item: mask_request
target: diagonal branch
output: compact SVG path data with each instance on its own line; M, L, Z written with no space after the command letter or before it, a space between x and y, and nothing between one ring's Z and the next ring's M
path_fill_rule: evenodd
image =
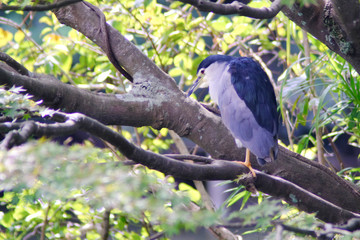
M129 142L119 133L111 129L97 121L82 114L65 114L56 112L54 115L54 120L59 120L62 122L55 124L48 124L33 122L27 122L23 124L14 123L0 124L0 131L12 130L19 129L18 134L30 137L30 132L35 135L40 136L44 135L49 136L63 134L70 134L71 131L84 130L104 140L117 147L127 158L168 175L183 179L207 181L208 180L230 180L237 179L242 176L239 180L241 184L246 184L250 183L254 184L257 189L263 192L282 199L304 211L312 213L315 212L317 217L327 222L336 223L343 223L353 218L360 218L360 214L354 213L338 206L286 180L256 170L257 178L253 179L249 173L249 169L242 165L229 161L214 159L208 164L194 164L187 162L180 161L142 149ZM9 138L14 137L12 134ZM26 134L21 133L26 132Z
M333 17L338 21L340 26L341 26L342 31L349 35L350 36L343 36L346 37L348 41L353 41L352 39L356 40L360 39L360 20L359 22L360 14L360 2L356 0L331 0L332 7L332 11L334 11Z
M139 126L150 125L156 128L168 128L175 131L181 136L186 136L215 158L234 160L244 159L244 151L236 147L234 140L226 127L222 124L221 119L208 111L195 101L185 97L184 93L178 89L174 80L164 73L132 44L123 37L118 31L107 25L110 40L116 57L119 62L134 78L133 88L130 93L116 96L95 94L77 89L70 86L64 87L62 83L50 76L38 75L32 78L25 77L13 72L2 71L0 66L0 84L23 86L30 93L40 99L45 99L45 103L53 108L61 108L67 112L81 112L106 124ZM273 175L279 176L287 181L295 184L305 190L320 196L335 205L352 212L360 213L360 193L358 189L326 168L282 147L280 147L277 161L262 167L258 166L253 155L251 160L254 167ZM60 21L67 24L91 39L103 49L105 44L97 26L99 25L99 18L97 14L82 3L78 3L62 8L54 12ZM213 179L219 174L211 163L209 169L203 177L212 177L206 174L214 174ZM193 172L193 176L187 175L188 179L198 179L203 172ZM171 169L175 175L178 169Z
M337 176L329 170L321 166L283 148L280 149L279 159L276 163L267 165L265 170L270 173L285 177L285 179L273 177L257 171L258 177L254 184L259 190L274 196L280 197L295 205L299 204L299 208L311 212L317 211L322 220L334 222L342 222L357 215L352 213L357 211L357 201L359 193L348 183ZM110 122L114 123L141 124L154 124L158 116L154 107L151 108L153 99L148 99L148 102L138 101L141 97L137 94L136 98L128 94L117 96L94 94L62 83L46 75L41 75L42 79L32 78L10 72L0 67L0 84L23 86L31 94L41 94L44 101L51 105L59 106L72 111L80 110L86 112L88 116L94 116L106 123ZM197 164L186 163L137 148L130 144L117 133L107 128L95 120L76 114L68 118L79 124L77 128L82 128L92 134L100 137L118 147L121 152L130 159L149 167L179 178L195 180L218 180L233 179L246 172L247 168L239 168L238 164L223 160L213 161L201 161ZM234 153L234 149L231 145L231 139L220 144L226 137L218 139L222 131L220 125L214 125L209 117L202 116L202 106L179 101L179 109L174 109L177 113L182 112L181 122L190 115L207 119L202 127L195 126L194 131L199 132L205 131L210 144L215 139L215 149L210 148L206 149L210 152L220 147L224 148L229 147L229 153ZM324 179L319 187L311 176L316 176L318 181ZM29 132L26 136L33 134L46 134L43 132ZM61 129L62 134L69 134L69 130ZM242 159L241 155L237 156L230 159ZM206 128L217 129L217 131L207 131ZM94 103L98 108L93 108ZM191 109L198 106L197 110ZM115 105L117 111L113 110ZM191 113L197 111L196 115ZM123 114L118 115L114 112ZM213 138L209 135L214 134ZM174 118L170 117L169 121Z
M295 4L290 7L286 6L281 11L292 21L315 37L317 39L323 43L331 50L338 54L351 64L358 73L360 72L360 56L359 52L360 46L360 40L359 36L360 28L359 14L360 10L360 3L356 0L317 0L315 5L303 6Z
M83 3L97 14L100 19L100 24L99 28L105 43L105 47L104 50L110 61L119 72L130 81L132 82L133 81L133 77L122 67L116 58L113 51L112 46L109 41L109 33L107 28L106 19L104 14L100 9L89 3L85 1Z
M249 17L257 19L267 19L275 17L281 10L284 5L281 2L281 0L276 0L272 3L270 7L255 8L247 6L247 5L237 1L233 1L232 3L228 4L223 4L215 3L210 1L202 0L178 0L182 2L193 5L201 11L206 12L212 12L217 14L226 15L239 14L237 15Z
M14 59L5 53L1 52L0 53L0 61L4 61L7 65L11 67L19 73L26 76L30 76L30 74L31 72L18 62Z
M98 93L94 93L63 83L54 77L49 75L44 75L31 73L31 77L15 73L8 70L0 62L0 85L5 85L9 88L13 86L22 86L25 90L22 94L29 94L33 96L33 100L43 100L42 105L49 106L54 109L61 109L66 112L81 112L107 124L133 125L135 126L156 125L156 114L151 107L151 98L147 98L143 96L135 96L131 93L118 95L110 95ZM147 114L147 118L143 118L144 113ZM102 111L97 110L102 108Z
M166 81L163 81L164 88L168 88L173 89L177 87L174 81L169 77L166 78L167 75L152 62L135 46L130 42L118 31L106 23L108 38L104 38L101 30L102 28L103 21L97 12L95 5L90 8L88 3L79 3L55 10L54 13L60 22L80 32L96 44L106 53L109 44L116 60L134 79L134 84L145 81L148 79L149 72L152 72L153 79L159 80L166 79Z
M44 5L25 6L10 6L5 4L1 4L0 7L0 11L10 10L21 11L47 11L59 8L75 3L82 1L83 0L65 0L63 1L59 1L52 4Z

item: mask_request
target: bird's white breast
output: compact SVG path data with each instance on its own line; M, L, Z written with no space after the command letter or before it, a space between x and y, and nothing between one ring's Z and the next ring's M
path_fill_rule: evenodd
M229 87L231 83L231 79L230 75L228 72L229 65L225 62L216 62L212 64L205 70L205 78L209 85L209 93L212 100L217 104L219 103L218 99L220 94L228 87Z

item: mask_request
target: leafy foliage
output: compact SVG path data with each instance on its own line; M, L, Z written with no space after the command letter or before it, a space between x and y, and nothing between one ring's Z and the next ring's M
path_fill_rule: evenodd
M308 148L309 142L316 146L317 144L313 134L316 129L326 129L321 138L334 142L340 135L345 133L350 135L349 143L354 146L358 146L359 127L358 108L358 92L359 76L345 60L326 49L324 45L320 43L316 39L309 37L308 39L312 48L308 56L295 61L280 77L281 86L280 103L282 106L282 116L288 123L291 129L289 136L292 136L297 127L311 125L310 131L299 140L299 147L297 148L299 153L304 149ZM297 39L300 49L301 39Z
M99 219L106 209L111 209L111 220L114 225L112 235L116 238L116 232L139 222L158 223L156 229L139 229L136 233L147 236L154 231L164 231L169 234L178 233L179 229L195 229L200 222L203 227L216 223L219 214L201 210L195 212L187 211L187 207L190 203L190 197L184 192L174 191L174 186L169 179L159 178L159 174L146 169L126 167L113 160L114 156L111 152L101 151L90 146L86 147L77 145L66 147L44 140L40 141L31 142L23 146L14 148L7 152L1 152L1 187L5 192L2 202L7 203L8 212L3 215L2 223L7 229L6 233L24 232L19 235L19 239L30 232L31 228L41 223L47 216L49 223L46 234L50 237L54 232L59 234L58 238L79 236L83 233L89 238L98 232ZM87 225L92 226L87 230L81 229ZM207 219L207 222L199 221L201 219ZM29 221L33 224L28 226Z
M3 227L0 238L22 239L27 236L43 234L50 239L79 238L100 239L106 213L109 209L110 236L117 239L143 239L157 233L165 232L168 237L182 230L193 230L200 226L207 226L240 220L242 225L251 225L255 231L269 232L269 239L275 238L274 226L278 220L296 227L317 230L320 222L311 215L301 213L281 202L270 200L263 194L253 197L241 187L234 188L225 206L215 213L201 209L195 212L188 209L193 202L201 205L199 193L183 182L177 187L172 178L165 178L163 174L140 167L127 167L117 162L124 157L115 151L94 149L90 142L72 146L61 146L42 138L1 154L0 170L1 186L5 191L0 200L5 209L0 216L0 223ZM255 20L238 16L217 16L211 13L200 13L190 6L177 2L166 3L154 0L132 0L120 1L89 1L101 7L109 23L140 48L142 52L176 80L180 88L184 90L192 83L199 62L210 54L247 55L257 59L269 74L277 92L284 123L288 125L289 147L302 154L313 145L312 151L316 152L318 145L315 134L326 126L328 132L324 132L319 138L335 141L342 134L350 134L349 143L359 148L360 88L358 74L340 57L332 53L322 44L296 27L281 13L271 20ZM54 75L62 81L85 89L110 93L123 93L131 90L131 84L119 74L97 46L76 31L60 24L51 12L39 13L10 12L0 18L0 49L13 57L31 71ZM0 107L4 116L14 119L25 119L41 115L48 110L41 109L26 96L19 95L21 88L13 88L8 91L0 90ZM172 141L166 129L158 130L148 127L136 128L118 128L123 135L143 148L159 153L173 150ZM344 169L338 174L358 184L359 169ZM237 211L224 220L221 214L241 199L241 211ZM306 134L297 137L294 132L303 126L310 126ZM28 1L2 1L6 4L20 4L24 6L33 2ZM252 1L250 6L259 7L270 5L261 1ZM306 52L303 44L307 41L310 45L310 51ZM21 21L27 14L33 14L31 20ZM273 76L266 66L277 68ZM286 237L295 239L295 234L287 232ZM310 0L301 2L305 5L315 2ZM290 6L295 1L283 1ZM248 205L254 199L258 204ZM273 80L281 73L278 82Z

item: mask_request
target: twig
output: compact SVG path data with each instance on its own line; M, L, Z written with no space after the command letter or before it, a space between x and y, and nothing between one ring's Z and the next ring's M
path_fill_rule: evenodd
M41 233L40 240L45 240L45 234L46 228L48 224L49 220L48 218L49 210L51 209L51 205L49 201L48 206L46 210L44 218L44 222L41 229Z
M275 240L282 240L282 236L284 228L283 228L281 224L277 224L275 228L276 231Z
M150 168L178 178L192 180L228 180L239 179L239 175L243 176L249 172L249 168L231 161L221 160L214 160L209 164L194 164L187 162L178 161L171 158L148 151L140 148L126 140L122 135L101 123L91 118L79 113L67 114L56 112L53 116L53 120L57 119L60 123L51 124L35 123L28 125L31 129L27 129L27 132L31 132L37 136L62 134L67 135L75 131L82 129L108 142L117 147L124 156ZM360 214L347 210L291 182L284 179L255 170L257 175L256 179L243 178L239 180L240 184L246 184L250 179L258 190L270 195L280 198L306 212L315 213L318 218L330 223L342 223L352 218L360 218ZM20 136L25 127L19 131ZM11 123L6 126L12 128ZM0 127L4 127L4 124L0 124Z
M33 43L36 48L42 53L44 53L44 49L32 38L30 34L22 29L22 26L15 22L11 20L6 18L0 17L0 24L5 24L14 28L23 33L26 39Z
M30 232L23 237L23 240L29 240L34 239L37 234L38 231L40 227L42 227L44 223L41 223L37 225L34 228L34 230Z
M138 18L127 8L126 7L121 1L117 2L128 12L130 16L134 18L136 22L140 24L141 27L146 34L147 39L149 40L155 52L156 56L157 56L161 67L164 68L165 66L162 61L162 59L156 45L153 40L149 31L148 30Z
M317 235L315 231L303 229L291 226L281 223L278 223L275 225L280 226L281 226L282 229L288 231L304 235L315 237L317 237Z
M165 235L164 232L159 232L149 237L148 240L155 240L161 238Z
M317 155L319 163L325 165L327 161L328 162L326 158L325 159L324 148L322 138L323 132L323 128L318 126L314 126L316 127L315 133L316 137L316 141ZM307 33L305 30L302 30L303 38L304 52L305 58L305 62L306 66L311 64L310 57L310 48ZM310 86L311 93L312 97L316 98L318 96L317 95L314 84L314 80L312 75L311 68L309 71L309 78L308 83ZM312 110L313 110L314 117L315 116L317 116L317 111L319 111L319 107L314 105ZM331 169L335 172L336 172L332 165L330 164Z
M333 137L328 137L327 140L328 140L339 163L340 167L340 169L344 169L345 168L344 161L343 161L339 151L332 138ZM325 134L329 134L329 132L327 128L325 126L324 130Z
M212 158L200 156L195 155L179 154L165 154L165 156L178 160L191 160L196 162L200 162L209 164L213 162L214 160Z
M193 181L196 188L199 192L201 196L207 210L214 211L215 207L210 197L205 188L203 183L200 181ZM189 154L189 152L186 146L182 140L179 135L177 135L174 131L170 130L169 133L172 138L174 141L180 153L185 154Z
M208 1L202 0L180 0L181 2L190 4L196 7L201 11L207 12L211 12L224 15L239 14L240 16L244 16L259 19L267 19L275 17L281 10L284 5L281 2L281 0L275 0L269 8L265 7L259 8L253 8L246 5L237 1L234 1L230 4L220 4Z
M103 230L101 236L102 234L101 239L103 240L107 240L109 236L110 222L110 216L111 210L106 209L104 213L103 219L102 230Z
M59 8L72 4L82 1L83 0L66 0L62 1L59 1L55 3L46 5L40 5L28 6L30 5L24 6L11 6L3 4L0 5L0 11L8 10L23 11L46 11L55 9Z
M236 240L241 238L239 236L239 238L235 236L232 232L225 227L220 225L213 225L215 226L211 226L208 228L212 234L221 240ZM192 202L187 206L191 212L196 212L200 210L200 207L194 203Z

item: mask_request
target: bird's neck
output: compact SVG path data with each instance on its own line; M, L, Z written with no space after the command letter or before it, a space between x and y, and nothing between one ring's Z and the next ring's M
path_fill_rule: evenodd
M218 105L218 101L219 93L220 95L224 88L229 86L231 77L228 71L228 65L224 62L222 63L214 63L207 68L205 73L206 75L206 80L208 81L209 85L209 93L212 100Z

